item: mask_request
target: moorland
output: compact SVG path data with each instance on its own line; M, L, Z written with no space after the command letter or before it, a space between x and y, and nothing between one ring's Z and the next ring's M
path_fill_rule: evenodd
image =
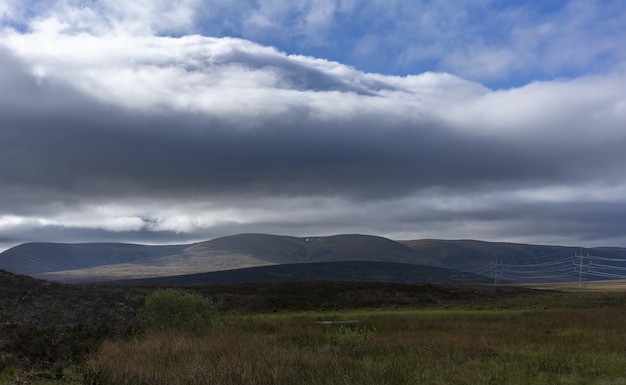
M198 330L150 328L138 318L146 297L163 288L151 286L129 286L60 284L2 272L0 278L0 383L6 384L302 384L626 384L626 322L626 294L622 292L563 291L537 290L507 285L444 285L367 282L294 282L188 286L180 289L209 299L217 305L218 311L206 328Z
M103 385L250 384L626 384L626 285L618 280L600 281L626 269L626 248L581 248L472 241L417 240L397 241L369 235L343 235L301 238L263 234L240 234L187 245L152 246L114 243L80 244L34 243L19 245L0 254L0 384L78 384ZM167 306L154 300L167 292L175 301ZM171 317L165 324L145 316L149 313Z

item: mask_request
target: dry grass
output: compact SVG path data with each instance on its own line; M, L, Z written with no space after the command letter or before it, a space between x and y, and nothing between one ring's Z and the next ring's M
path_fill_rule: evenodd
M520 312L514 311L391 312L363 314L360 324L317 325L315 315L270 316L225 316L221 326L201 335L181 332L152 332L142 339L108 342L86 363L89 383L114 385L131 384L221 384L480 384L626 384L625 338L626 334L626 308L600 308L593 311L573 310Z

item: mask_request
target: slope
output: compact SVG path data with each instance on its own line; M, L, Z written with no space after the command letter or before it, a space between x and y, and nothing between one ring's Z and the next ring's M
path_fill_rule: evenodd
M128 263L147 258L180 252L185 246L179 245L156 246L116 243L86 243L76 244L54 243L26 243L7 250L0 254L0 269L19 274L31 275L40 273L88 268L119 263Z
M626 278L626 248L598 248L584 249L572 247L489 242L470 240L418 240L396 241L376 236L351 234L317 237L297 237L263 234L239 234L188 245L152 246L107 243L77 244L32 243L15 247L0 254L0 269L50 280L66 282L90 282L184 275L264 266L342 262L351 261L390 263L438 267L486 276L500 282L547 282Z
M426 256L437 259L442 266L468 272L473 272L494 277L509 282L547 282L589 280L626 279L626 249L612 247L584 248L576 247L523 244L469 240L442 240L426 239L424 240L411 240L399 242Z
M106 284L126 286L202 286L207 285L270 282L344 281L353 282L384 282L407 283L436 283L445 284L458 283L461 277L457 271L438 267L400 263L361 261L340 261L338 262L326 262L285 264L192 274L125 280L110 281ZM463 275L463 283L490 283L492 279L480 275L468 273Z
M425 257L411 248L394 241L381 237L365 235L340 235L324 237L295 237L261 234L239 234L176 248L167 253L141 258L126 259L119 262L86 267L87 268L49 270L30 274L46 279L67 282L99 281L167 276L245 268L281 264L290 264L308 262L369 261L401 263L438 266L439 262L435 258Z

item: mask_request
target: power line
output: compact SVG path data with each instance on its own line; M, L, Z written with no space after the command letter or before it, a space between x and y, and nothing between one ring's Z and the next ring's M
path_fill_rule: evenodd
M506 258L496 257L492 263L479 265L472 269L467 269L471 272L491 277L496 285L503 282L514 283L558 282L578 281L580 288L585 288L585 281L592 280L609 279L613 280L626 279L626 259L614 258L590 255L587 251L586 255L577 252L572 256L540 262L542 259L564 254L560 252L542 256L535 256L531 258L536 263L515 263L510 261L519 261L521 258L510 257Z

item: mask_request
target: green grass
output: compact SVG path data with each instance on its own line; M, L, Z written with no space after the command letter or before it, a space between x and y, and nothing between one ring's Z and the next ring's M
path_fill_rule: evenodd
M193 332L160 330L146 333L137 317L145 301L157 288L80 287L37 282L11 276L1 281L0 322L0 384L58 385L67 384L289 384L626 384L625 344L626 294L618 292L550 292L503 286L443 286L328 282L273 284L255 284L186 288L185 292L198 293L219 303L220 314L209 314L213 322ZM327 325L318 321L335 321Z
M47 371L29 370L21 370L11 367L6 367L0 374L0 385L81 385L84 377L80 371L73 367L56 367Z
M86 381L96 384L172 384L435 384L626 384L626 322L626 310L618 306L590 310L584 309L534 310L513 309L489 310L438 309L411 311L355 311L324 313L315 312L238 316L234 315L222 316L218 326L202 334L171 331L154 331L141 338L106 342L86 363ZM358 320L357 324L321 324L314 322L322 320Z

